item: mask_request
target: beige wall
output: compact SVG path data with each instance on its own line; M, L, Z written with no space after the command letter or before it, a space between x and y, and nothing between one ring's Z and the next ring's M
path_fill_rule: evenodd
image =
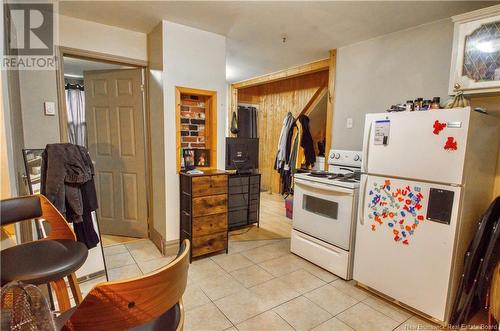
M452 45L453 25L450 18L436 22L385 35L338 49L337 56L336 88L334 102L334 119L332 143L334 148L361 150L365 114L383 112L393 104L420 97L429 99L436 95L446 100L447 95ZM353 129L346 129L346 123L348 117L353 118Z
M485 109L493 116L500 118L500 93L495 93L497 94L492 94L488 95L471 97L471 105L473 108L477 107L481 107ZM494 198L500 195L500 147L497 156L497 160L495 181L493 193L493 198Z
M163 80L165 146L166 226L166 242L176 242L179 238L179 177L177 173L176 155L179 151L176 148L175 99L175 87L178 86L217 91L217 167L224 169L225 141L227 110L227 86L225 72L226 40L224 36L166 21L163 21Z
M12 194L11 183L13 176L11 171L11 167L9 164L9 157L7 145L7 129L6 125L8 124L5 119L4 104L4 89L3 78L0 82L0 199L10 198Z
M126 57L143 60L147 60L147 35L142 33L79 19L62 15L59 15L59 40L58 44L64 46Z

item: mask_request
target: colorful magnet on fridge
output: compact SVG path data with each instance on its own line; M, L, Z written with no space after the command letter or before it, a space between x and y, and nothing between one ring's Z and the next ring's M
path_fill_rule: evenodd
M376 227L373 223L371 226L371 230L374 231L376 230Z
M409 245L409 243L407 239L405 239L405 241L404 239L402 243L405 245Z
M436 120L433 125L433 134L437 135L448 125L444 122L440 122L437 120Z
M423 215L419 215L418 214L417 219L420 221L424 220L424 216Z
M447 139L444 146L444 149L448 151L455 151L458 149L457 145L457 141L453 138L455 137L447 137Z

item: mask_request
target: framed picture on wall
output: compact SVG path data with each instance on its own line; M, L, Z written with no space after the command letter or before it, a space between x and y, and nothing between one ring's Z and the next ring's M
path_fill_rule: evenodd
M195 166L206 167L210 166L210 160L209 156L210 151L207 149L195 149Z
M195 150L193 149L184 149L183 152L184 166L185 170L190 170L195 168Z

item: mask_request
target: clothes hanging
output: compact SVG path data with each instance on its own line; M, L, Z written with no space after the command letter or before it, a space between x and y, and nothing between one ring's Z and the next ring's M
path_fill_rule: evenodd
M285 117L283 121L282 128L280 133L280 137L278 142L275 169L279 171L282 169L285 164L287 157L289 154L289 150L287 151L288 134L295 120L291 112L288 112Z
M86 244L88 248L95 247L99 241L98 237L93 225L91 213L98 208L97 197L93 178L94 174L94 170L91 158L85 147L67 143L62 144L48 144L42 155L41 182L41 193L45 195L51 202L66 218L69 222L73 222L75 232L78 240Z
M314 147L314 143L310 132L309 125L309 117L305 115L299 115L298 120L301 124L302 132L300 141L300 145L303 150L305 158L302 163L307 167L311 167L314 165L316 158Z

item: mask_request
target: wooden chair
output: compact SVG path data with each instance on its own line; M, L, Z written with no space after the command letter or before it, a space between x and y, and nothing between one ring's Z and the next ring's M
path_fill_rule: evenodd
M59 317L58 325L64 324L62 330L132 330L137 331L142 330L182 330L183 326L184 316L182 297L186 287L189 263L190 241L184 240L181 244L177 257L170 263L164 267L152 273L139 277L121 281L115 281L98 284L90 291L81 304Z
M77 241L74 233L65 219L44 195L32 195L7 199L0 201L0 222L1 226L33 219L44 219L49 223L50 231L47 237L43 239L14 246L1 251L1 284L3 285L11 281L20 281L24 283L37 285L50 283L55 291L60 311L63 312L71 308L70 301L64 277L67 277L76 304L82 303L82 295L74 272L81 267L87 258L88 250L84 244Z

